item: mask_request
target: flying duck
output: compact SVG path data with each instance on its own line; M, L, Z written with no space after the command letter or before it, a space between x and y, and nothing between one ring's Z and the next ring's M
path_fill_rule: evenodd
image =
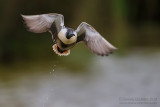
M55 44L52 46L55 53L59 55L60 56L66 56L70 54L70 49L74 47L77 43L82 42L84 42L87 47L90 50L94 53L101 56L106 56L113 52L113 51L117 49L112 45L105 39L90 25L85 22L82 22L75 31L71 28L65 27L64 24L64 19L63 15L55 13L50 13L50 14L32 15L21 15L29 31L36 33L50 32L52 36L52 38Z

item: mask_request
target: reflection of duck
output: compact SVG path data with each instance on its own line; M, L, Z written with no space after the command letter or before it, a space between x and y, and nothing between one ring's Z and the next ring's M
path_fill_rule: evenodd
M32 15L22 15L27 27L29 28L29 31L37 33L40 33L48 31L52 34L52 37L55 42L55 45L53 45L53 49L55 52L56 53L61 56L66 56L70 54L70 49L75 46L76 43L83 41L90 50L94 53L102 56L107 55L113 52L116 48L113 46L106 40L90 25L84 22L81 23L76 30L74 30L70 28L64 26L64 19L63 15L54 13L49 13L51 14Z

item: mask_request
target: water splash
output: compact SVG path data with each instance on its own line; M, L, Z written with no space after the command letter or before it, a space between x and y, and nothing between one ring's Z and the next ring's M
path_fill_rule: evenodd
M49 80L48 84L49 82L48 87L49 87L46 94L43 99L43 102L42 107L49 107L47 105L49 104L50 100L48 100L52 97L50 96L53 96L54 92L54 83L53 82L55 81L53 81L56 77L55 71L56 65L54 65L52 71L49 72Z

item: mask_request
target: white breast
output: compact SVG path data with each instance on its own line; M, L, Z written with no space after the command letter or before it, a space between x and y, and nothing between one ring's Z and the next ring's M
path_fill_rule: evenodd
M74 32L75 36L73 36L69 39L67 39L65 33L66 35L67 29L62 29L58 34L58 38L65 44L71 44L76 42L77 40L77 36L76 32Z

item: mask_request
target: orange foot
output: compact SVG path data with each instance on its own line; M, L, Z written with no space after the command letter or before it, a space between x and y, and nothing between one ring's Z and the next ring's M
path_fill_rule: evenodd
M58 48L57 44L54 44L52 47L55 53L59 55L60 56L68 56L70 54L70 50L67 50L62 53L61 54L58 50Z

